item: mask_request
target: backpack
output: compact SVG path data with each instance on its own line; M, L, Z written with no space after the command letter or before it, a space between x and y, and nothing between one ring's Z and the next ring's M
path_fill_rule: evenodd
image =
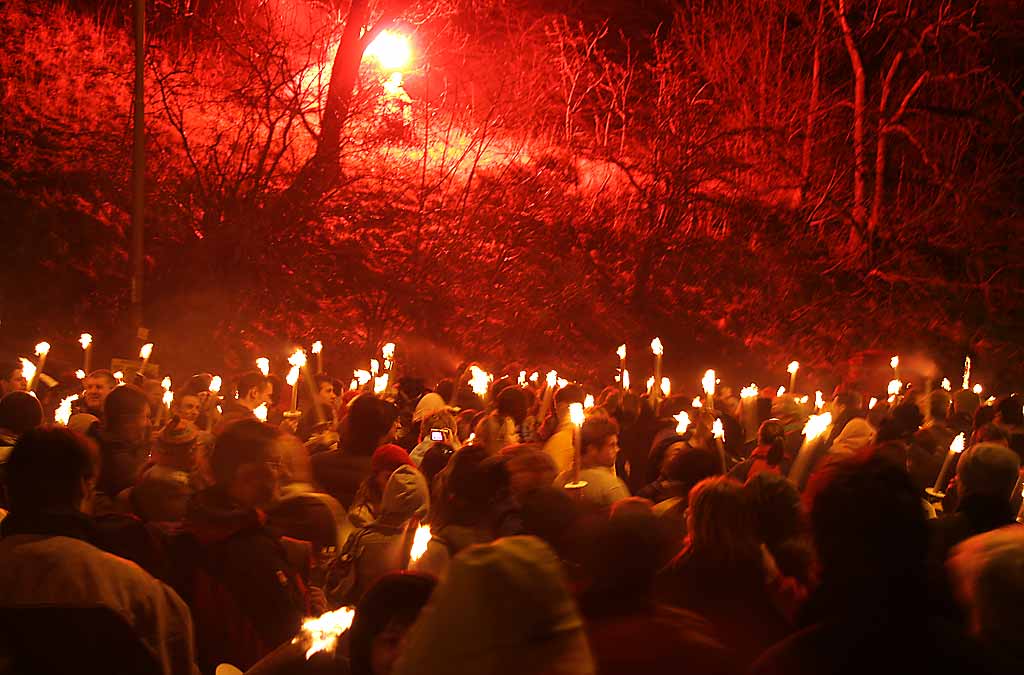
M349 536L339 555L330 561L325 572L323 590L331 607L353 606L358 599L353 596L353 592L358 586L358 562L364 551L362 540L370 530L365 527L357 530Z

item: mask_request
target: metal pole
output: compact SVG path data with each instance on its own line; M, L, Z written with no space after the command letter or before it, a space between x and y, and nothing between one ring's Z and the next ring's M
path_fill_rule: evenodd
M144 102L145 26L145 0L134 0L135 70L134 95L133 145L132 218L132 237L131 258L132 264L131 297L132 321L137 334L143 326L144 226L145 153Z

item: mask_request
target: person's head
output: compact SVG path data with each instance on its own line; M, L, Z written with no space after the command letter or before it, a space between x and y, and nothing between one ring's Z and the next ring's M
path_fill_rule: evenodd
M871 589L882 592L900 588L911 590L920 576L927 550L928 534L921 499L905 469L884 456L873 454L832 464L822 476L823 480L813 498L810 515L812 532L821 566L822 578L838 589Z
M394 471L401 466L414 466L407 451L403 448L394 444L385 444L375 450L371 458L371 474L370 479L374 482L377 496L382 494L389 478Z
M808 527L807 518L797 489L791 482L777 474L769 472L761 472L748 480L744 486L755 520L759 537L770 547L806 533Z
M1005 426L1020 426L1024 425L1024 409L1021 396L1015 394L1002 399L998 404L997 409L996 422Z
M590 417L585 420L580 430L581 446L581 460L583 468L596 467L613 467L618 453L618 437L619 429L618 425L613 419L605 417Z
M91 507L91 501L99 468L99 454L94 444L82 435L62 427L46 426L28 430L17 441L6 463L6 487L11 513L37 513L46 511L77 510L88 512Z
M567 386L557 390L554 395L554 399L557 411L560 417L564 416L568 413L569 407L572 403L584 403L585 399L585 393L583 387L574 383L567 384Z
M88 374L83 383L84 389L84 399L87 409L98 412L104 410L105 401L107 397L117 386L117 381L114 377L111 371L104 369L95 370Z
M704 479L690 491L688 503L687 528L692 549L728 564L745 563L760 559L760 541L756 533L755 520L741 484L725 476Z
M148 439L151 425L150 408L148 399L143 391L133 385L125 385L114 388L106 397L104 404L104 426L110 432L120 437L131 440L143 440Z
M393 404L369 394L361 394L350 402L344 424L343 445L346 452L361 456L371 456L377 448L393 440L397 430L398 410Z
M337 392L333 378L322 374L316 375L314 379L317 391L317 399L315 403L321 405L325 405L333 409L337 400Z
M1024 604L1024 528L1012 525L970 538L956 547L948 560L947 565L953 579L957 597L969 614L970 630L975 637L979 638L987 649L1015 655L1016 662L1020 664L1024 649L1019 633L1019 611Z
M175 415L164 427L157 437L155 457L157 463L183 471L191 471L195 466L195 452L199 436L198 431L191 423Z
M23 391L13 391L0 398L0 429L5 429L15 435L19 436L30 429L40 426L43 421L43 412L39 401L34 397Z
M785 429L781 421L774 419L769 419L761 424L758 431L757 440L759 446L765 447L769 448L767 459L769 465L776 466L780 464L784 458L785 452Z
M439 442L450 444L458 448L458 425L455 416L447 409L443 409L432 413L426 416L421 423L420 435L419 437L421 441L430 437L431 430L441 430L443 436L447 430L447 438L443 438Z
M270 385L266 377L259 371L254 370L242 374L236 379L235 388L235 393L238 403L247 408L253 410L263 404L268 402L270 394Z
M22 366L17 362L5 362L0 365L0 398L12 392L19 391L27 391L28 387L28 381L24 376Z
M510 489L513 495L519 497L541 487L550 486L555 480L557 476L557 468L551 455L543 451L541 444L520 444L506 447L501 450L501 455L507 457L506 468L509 475Z
M859 410L862 406L862 397L859 392L846 388L836 390L831 405L831 411L834 419L838 419L845 414L851 414Z
M954 413L960 415L965 415L972 418L980 406L981 402L980 396L972 391L964 389L956 392L952 395L953 409Z
M688 494L695 485L705 479L722 473L722 464L718 453L706 447L696 447L683 443L681 448L665 463L662 473L665 479L679 484L680 492L684 495Z
M194 393L183 393L174 397L172 404L172 409L174 413L182 418L183 420L194 424L200 415L201 409L201 403L198 395Z
M275 500L278 494L282 456L280 438L281 432L274 427L256 420L242 420L230 425L217 439L209 459L210 468L216 485L242 505L255 508L265 507Z
M507 485L507 475L504 465L486 461L491 457L486 448L478 445L467 445L454 454L449 464L447 480L444 487L443 502L439 505L448 521L464 525L472 525L486 520L490 515L490 508L492 501Z
M358 602L354 619L349 633L350 665L352 675L388 675L401 651L405 634L429 599L437 582L432 576L408 572L396 572L380 577Z
M513 385L504 387L498 394L496 400L496 408L499 415L512 418L516 424L521 424L525 419L528 413L529 400L524 390L518 386Z
M961 499L975 496L992 498L1009 502L1019 474L1020 460L1014 451L1004 446L991 443L982 443L971 447L964 452L957 464L957 483Z
M971 445L983 443L993 443L1009 447L1009 435L1003 428L993 423L989 423L981 426L974 431L970 439Z
M932 392L927 401L931 418L937 422L945 422L949 415L951 404L951 397L948 392L940 389Z

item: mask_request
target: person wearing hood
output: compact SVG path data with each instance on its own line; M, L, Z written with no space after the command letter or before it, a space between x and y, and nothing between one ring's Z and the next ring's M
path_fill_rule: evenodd
M453 558L447 575L439 584L417 620L405 637L405 645L392 671L396 675L588 675L596 672L589 646L576 605L568 590L560 562L549 546L535 537L516 536L500 539L492 544L472 546Z
M354 528L364 527L378 517L386 485L394 471L402 465L415 466L405 449L395 444L390 443L381 446L375 450L371 458L371 471L360 486L348 511L348 519Z
M495 397L495 409L480 421L475 428L475 442L485 447L491 455L496 455L504 448L520 443L518 429L528 415L528 398L522 388L509 382Z
M185 534L176 549L179 576L177 584L193 611L200 664L206 673L225 661L246 669L282 643L291 639L299 630L303 618L313 612L303 577L311 563L309 546L283 540L266 526L265 509L278 498L282 440L280 430L255 420L243 420L231 425L217 438L209 462L216 484L195 494L189 503L183 527Z
M351 534L342 551L342 558L349 557L352 564L352 571L343 597L331 598L339 604L348 605L357 603L366 591L379 579L387 573L403 570L407 567L415 528L429 513L429 491L425 477L414 467L404 464L395 469L387 480L377 517L366 526L355 531Z
M783 476L788 473L789 463L793 457L786 457L786 434L784 426L779 420L770 419L761 424L757 432L757 442L749 458L732 468L729 472L729 476L735 480L743 483L763 472Z

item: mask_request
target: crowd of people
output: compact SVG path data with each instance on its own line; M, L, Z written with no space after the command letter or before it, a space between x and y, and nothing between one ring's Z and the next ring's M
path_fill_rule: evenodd
M841 386L819 411L807 398L767 389L740 398L724 386L703 400L608 387L591 402L578 384L525 380L515 372L499 374L480 395L467 368L431 387L407 374L382 393L316 374L300 412L291 410L280 379L254 369L217 388L210 374L196 374L167 400L157 379L121 382L107 369L88 373L66 424L56 424L13 363L0 376L0 672L214 673L222 663L250 673L350 673L354 675L718 673L1009 672L1024 665L1018 614L1024 603L1024 529L1020 525L1024 447L1024 407L1018 394L984 402L973 390L909 390L867 406L863 392ZM354 621L333 648L313 649L303 621L341 607L355 607ZM809 417L828 410L825 429L810 432Z

